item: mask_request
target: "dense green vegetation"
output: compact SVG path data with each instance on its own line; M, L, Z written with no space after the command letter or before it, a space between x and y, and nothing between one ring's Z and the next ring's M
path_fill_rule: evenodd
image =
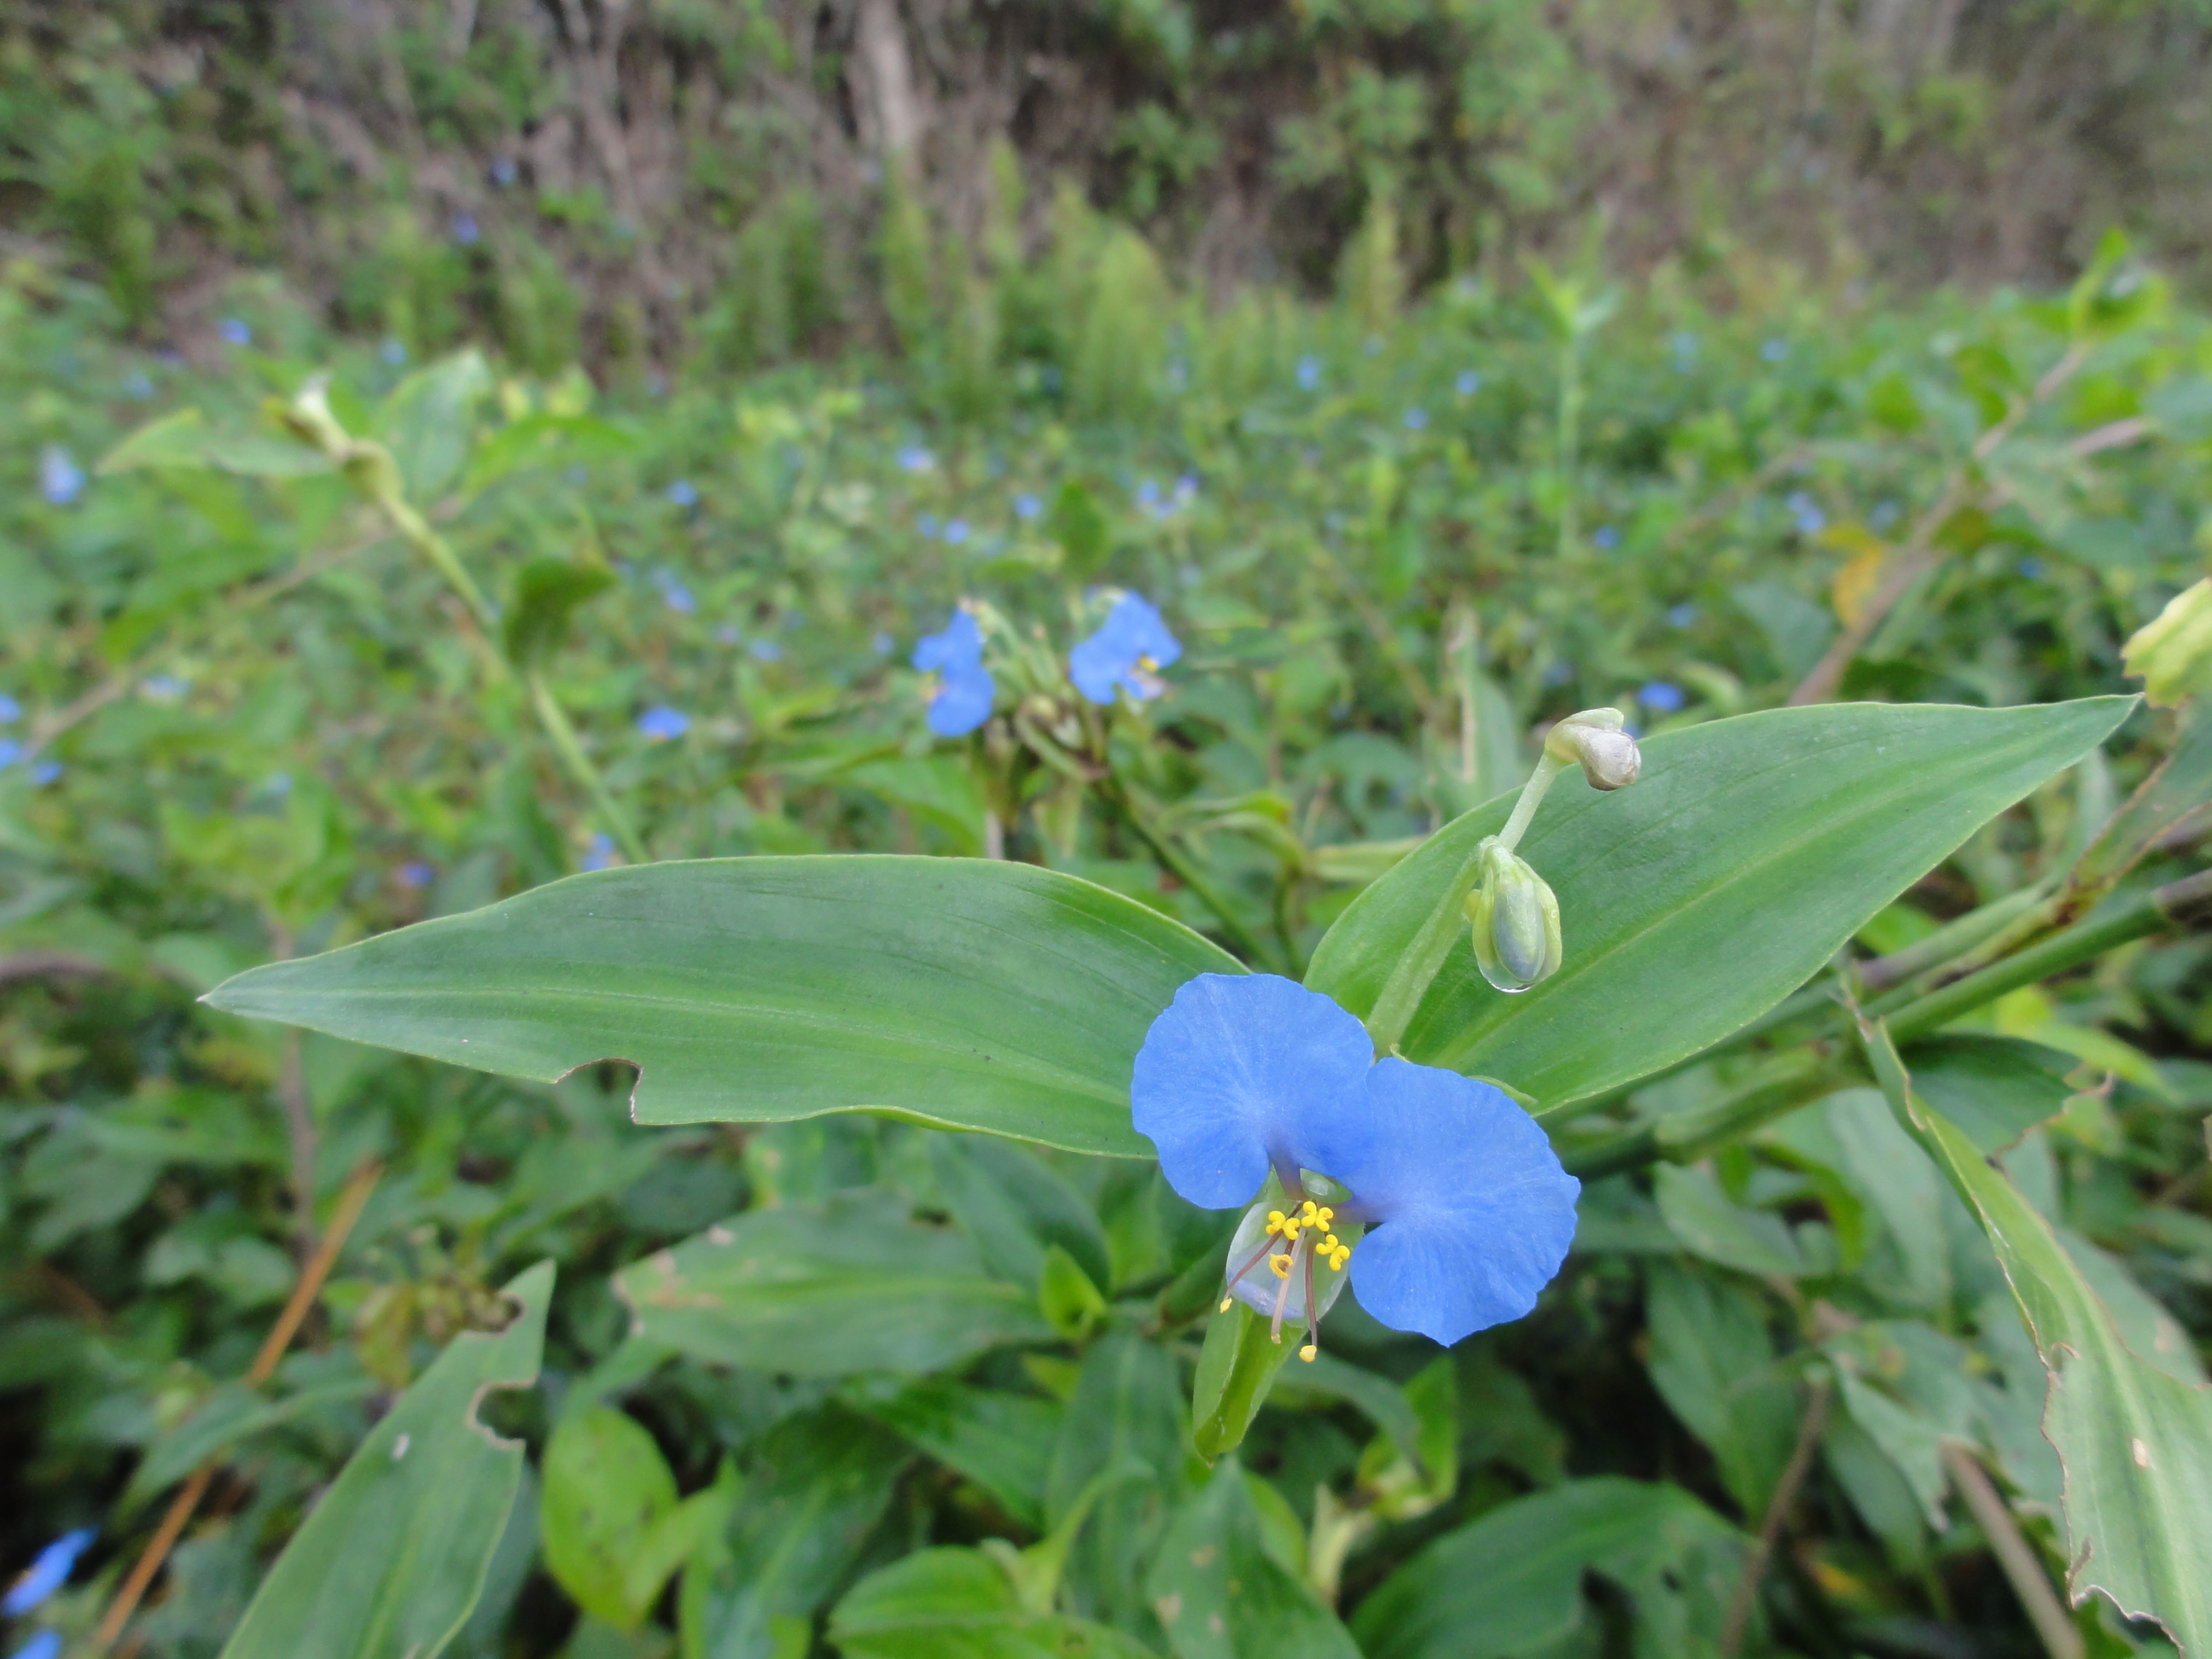
M732 121L771 82L835 104L850 35L823 62L777 10L661 6L601 53L637 155L665 111L698 146L687 184L622 209L610 183L499 171L593 61L569 30L490 1L349 42L252 8L11 15L0 131L19 163L0 326L0 1573L88 1528L75 1571L0 1627L9 1652L804 1659L994 1656L2135 1655L2203 1641L2212 1513L2212 962L2194 933L2212 745L2183 604L2159 659L2126 644L2203 575L2212 459L2212 329L2160 266L2115 236L2051 256L2039 288L1887 298L1703 237L1576 234L1597 78L1577 42L1510 7L1339 7L1201 30L1170 0L1027 21L961 14L947 52L1035 27L1115 88L1084 188L1047 182L1037 130L961 152L951 112L860 192L805 128ZM1534 1313L1444 1349L1338 1302L1310 1369L1215 1305L1231 1216L1177 1198L1127 1126L1128 1060L1176 984L1229 958L1323 989L1427 1066L1458 1065L1516 1090L1583 1185L1575 1249ZM1644 779L1602 798L1565 775L1521 849L1559 892L1566 968L1519 999L1482 985L1461 927L1393 1021L1389 987L1476 836L1496 832L1554 721L1610 705L1644 743ZM1297 283L1227 283L1200 229L1229 108L1264 91L1308 121L1263 246ZM604 1002L670 969L823 991L824 1030L623 1023ZM1180 646L1156 697L1079 696L1067 658L1125 592L1152 600ZM915 647L969 607L997 700L972 735L935 737ZM202 996L240 971L463 915L374 959L422 1002L366 1014L316 961ZM1041 1056L1036 1077L947 1082L908 1024ZM122 1632L98 1629L180 1491L191 1514ZM504 1049L472 1070L437 1009L506 994ZM2147 30L2185 64L2195 25L2142 8L2094 37L2114 60ZM1889 111L1893 139L1992 71L1966 60ZM336 1251L294 1340L263 1346L322 1244ZM1469 78L1499 39L1528 45L1506 85ZM568 953L573 989L503 973ZM652 918L592 933L612 893Z

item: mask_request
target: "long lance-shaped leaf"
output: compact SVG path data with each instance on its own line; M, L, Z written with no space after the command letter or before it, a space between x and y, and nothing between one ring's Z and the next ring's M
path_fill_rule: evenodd
M2130 697L2005 709L1861 704L1771 710L1657 736L1644 744L1642 781L1603 795L1569 776L1546 801L1518 850L1556 892L1565 927L1565 965L1528 993L1508 997L1480 976L1463 929L1400 1045L1407 1058L1504 1080L1550 1110L1617 1086L1692 1054L1738 1029L1803 983L1882 908L1990 818L2100 744L2135 705ZM1501 829L1512 803L1500 799L1455 820L1353 902L1316 951L1307 981L1364 1018L1481 840Z
M674 861L572 877L465 915L425 922L326 954L249 969L208 994L213 1006L507 1075L550 1080L601 1059L639 1066L632 1113L641 1123L789 1120L856 1108L1031 1139L1080 1152L1141 1157L1150 1150L1129 1126L1131 1062L1151 1021L1194 974L1242 971L1235 960L1191 931L1142 905L1075 878L1017 863L887 855Z
M550 1261L526 1271L506 1289L519 1311L501 1333L461 1332L368 1434L272 1567L223 1650L223 1659L433 1659L460 1628L480 1596L525 1470L524 1444L495 1437L476 1417L482 1397L489 1390L527 1386L537 1379L555 1271Z
M2045 1219L1958 1128L1912 1091L1909 1076L1883 1026L1862 1021L1861 1034L1879 1081L1900 1121L1935 1159L1980 1222L1997 1256L2050 1376L2042 1428L2063 1464L2069 1592L2077 1602L2100 1590L2128 1614L2160 1621L2191 1659L2212 1656L2212 1389L2191 1385L2160 1370L2126 1347L2109 1308L2088 1285Z

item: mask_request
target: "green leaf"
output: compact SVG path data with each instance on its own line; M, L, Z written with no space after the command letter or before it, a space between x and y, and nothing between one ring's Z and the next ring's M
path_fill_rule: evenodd
M1551 1109L1616 1087L1696 1053L1753 1019L1819 971L1839 946L1979 825L2101 742L2134 705L2126 697L2008 709L1856 704L1772 710L1657 735L1644 744L1641 782L1601 795L1569 775L1547 799L1518 850L1551 885L1561 907L1566 953L1561 970L1526 994L1505 997L1481 981L1463 930L1401 1045L1408 1058L1506 1081ZM1512 802L1501 799L1454 821L1354 901L1317 950L1307 981L1363 1017L1482 838L1501 830Z
M328 1407L352 1405L376 1391L378 1384L363 1376L319 1383L280 1399L268 1399L242 1383L227 1383L209 1395L179 1426L154 1443L133 1474L123 1501L128 1508L141 1504L211 1459L222 1456L247 1439Z
M592 463L625 457L635 453L640 446L633 434L611 422L589 416L540 413L514 421L484 441L472 456L461 493L472 496L501 478L530 467Z
M103 476L146 467L200 469L211 465L207 448L211 436L200 410L185 406L133 432L98 463L94 471Z
M511 1322L500 1333L462 1331L375 1426L323 1495L269 1573L223 1650L223 1659L296 1659L307 1653L335 1659L433 1659L462 1626L480 1595L522 1477L525 1453L520 1441L501 1441L476 1419L480 1400L488 1390L529 1386L537 1377L555 1269L546 1262L519 1276L505 1291L518 1308Z
M998 1501L1010 1516L1034 1532L1043 1529L1045 1490L1064 1413L1057 1402L1000 1390L977 1388L945 1377L929 1377L884 1396L854 1399L855 1408L899 1433L925 1454L975 1483Z
M1686 1249L1705 1259L1753 1274L1794 1277L1805 1273L1809 1267L1797 1242L1782 1217L1735 1203L1711 1174L1701 1169L1662 1164L1654 1170L1654 1191L1660 1211L1669 1229Z
M626 1414L601 1406L565 1416L549 1443L544 1458L540 1523L547 1566L556 1581L586 1613L623 1629L635 1627L649 1608L653 1594L635 1601L628 1590L631 1564L648 1533L678 1505L677 1481L651 1435Z
M1085 1356L1047 1480L1047 1521L1055 1526L1083 1500L1097 1477L1133 1463L1152 1471L1150 1480L1117 1480L1097 1496L1095 1513L1078 1540L1069 1566L1068 1586L1078 1612L1094 1615L1127 1632L1140 1630L1146 1616L1139 1590L1143 1565L1185 1487L1186 1415L1176 1363L1163 1347L1126 1328L1103 1336Z
M1064 1248L1056 1243L1047 1247L1040 1278L1038 1298L1040 1309L1048 1324L1065 1339L1078 1343L1089 1340L1106 1317L1109 1304L1091 1278Z
M1582 1592L1583 1574L1593 1569L1629 1591L1639 1630L1638 1651L1679 1655L1699 1650L1692 1632L1716 1635L1734 1585L1743 1542L1741 1534L1681 1488L1607 1476L1580 1480L1505 1504L1425 1547L1365 1599L1352 1617L1352 1627L1367 1659L1509 1659L1560 1640L1580 1628L1587 1613Z
M1966 1346L1925 1325L1903 1321L1870 1321L1827 1339L1823 1349L1834 1364L1845 1409L1903 1476L1932 1528L1946 1525L1943 1502L1949 1481L1941 1457L1945 1441L1972 1442L1981 1405L1972 1379L1972 1360Z
M786 1620L808 1620L850 1576L893 1494L899 1472L909 1455L900 1439L842 1407L833 1405L781 1422L763 1439L726 1534L706 1541L686 1571L679 1607L684 1659L772 1659Z
M1882 1027L1862 1025L1868 1051L1891 1106L1949 1177L1990 1237L2050 1378L2043 1428L2065 1468L2063 1509L2069 1590L2077 1601L2101 1590L2126 1614L2157 1619L2186 1654L2212 1656L2212 1532L2203 1522L2212 1512L2212 1390L2170 1376L2128 1347L2112 1316L2045 1220L1960 1129L1919 1097Z
M1267 1548L1259 1516L1241 1468L1232 1457L1218 1464L1210 1480L1178 1513L1151 1570L1146 1586L1153 1610L1178 1659L1273 1659L1276 1655L1297 1655L1301 1659L1360 1659L1349 1633L1304 1581L1285 1568Z
M475 443L477 408L493 390L494 378L482 353L470 348L410 374L393 389L375 413L373 434L389 449L410 495L421 503L434 499L457 481Z
M1066 1177L1035 1153L994 1138L971 1136L931 1136L930 1164L945 1202L994 1272L1025 1289L1039 1285L1048 1249L1060 1247L1099 1287L1111 1283L1108 1244L1103 1228L1091 1205Z
M838 1603L830 1620L830 1639L844 1659L1153 1659L1151 1651L1107 1627L1066 1615L1024 1613L1007 1572L990 1557L972 1549L933 1548L914 1553L864 1578Z
M908 1221L903 1200L887 1191L871 1189L836 1194L821 1205L750 1212L617 1272L613 1285L634 1312L633 1336L715 1363L798 1376L830 1376L854 1370L919 1372L945 1368L1000 1343L1050 1340L1030 1291L987 1277L969 1241L955 1233Z
M1646 1316L1650 1342L1647 1366L1653 1383L1674 1414L1713 1452L1723 1484L1745 1514L1762 1513L1792 1449L1802 1406L1797 1391L1776 1367L1768 1306L1758 1294L1739 1282L1661 1260L1646 1267Z
M1193 1443L1200 1456L1210 1462L1241 1443L1288 1358L1302 1340L1298 1327L1290 1328L1288 1340L1277 1340L1271 1334L1272 1322L1238 1299L1225 1310L1217 1310L1209 1322L1193 1386Z
M574 612L617 581L612 572L603 567L547 557L529 561L516 574L514 596L502 619L503 645L509 660L526 672L539 666L558 652L568 638Z
M97 465L97 472L107 474L149 467L186 471L216 470L250 477L295 477L333 471L336 464L320 451L295 438L254 431L224 433L210 429L198 409L187 407L149 424L127 438Z
M330 953L252 969L209 994L214 1006L508 1075L553 1080L586 1063L617 1057L641 1067L632 1113L641 1123L789 1120L855 1108L1122 1157L1150 1154L1129 1124L1130 1065L1151 1022L1194 974L1242 971L1232 957L1156 911L1074 878L1010 861L847 856L718 860L617 868L560 880L466 915L428 921Z
M2078 1065L2073 1057L2043 1045L2016 1038L1966 1034L1949 1034L1913 1042L1906 1057L1917 1091L1986 1155L2004 1152L2030 1130L2059 1115L2072 1091L2064 1079Z

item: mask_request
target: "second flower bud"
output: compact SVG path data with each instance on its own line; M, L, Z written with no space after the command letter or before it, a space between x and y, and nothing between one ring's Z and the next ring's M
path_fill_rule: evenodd
M1552 890L1528 864L1492 836L1481 848L1479 882L1468 893L1462 908L1473 928L1473 946L1480 971L1492 987L1508 994L1525 991L1558 970L1564 957L1559 908Z

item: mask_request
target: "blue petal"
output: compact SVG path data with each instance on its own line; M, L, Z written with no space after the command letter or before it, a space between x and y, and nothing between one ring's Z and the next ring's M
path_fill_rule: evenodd
M1151 1028L1134 1063L1132 1092L1134 1127L1157 1147L1162 1170L1177 1194L1202 1208L1224 1208L1246 1203L1258 1191L1273 1161L1333 1176L1368 1159L1365 1082L1373 1046L1359 1022L1328 997L1277 975L1205 974L1185 983Z
M1579 1182L1564 1171L1542 1127L1500 1090L1449 1071L1389 1058L1376 1064L1367 1079L1374 1156L1348 1180L1358 1207L1379 1223L1358 1246L1351 1262L1353 1288L1363 1308L1387 1327L1420 1333L1447 1346L1476 1331L1524 1316L1561 1265L1574 1235Z
M96 1533L89 1528L71 1531L47 1546L0 1601L0 1613L10 1617L21 1616L41 1604L66 1583L79 1556L93 1543Z
M1125 651L1118 641L1109 637L1107 629L1103 628L1074 647L1070 656L1070 679L1081 695L1094 703L1109 706L1115 701L1117 684L1134 663L1135 653Z
M1073 649L1070 659L1070 678L1082 695L1097 704L1111 704L1118 686L1140 700L1156 694L1157 687L1139 678L1135 672L1140 659L1149 658L1155 667L1171 664L1182 655L1180 643L1166 627L1158 610L1137 594L1126 593L1116 603L1099 629Z
M951 664L927 708L927 723L932 732L943 737L963 737L982 725L990 714L995 694L995 683L990 672L974 661Z
M972 613L957 610L944 630L919 640L911 660L915 669L925 671L954 671L980 664L983 642L979 625Z

